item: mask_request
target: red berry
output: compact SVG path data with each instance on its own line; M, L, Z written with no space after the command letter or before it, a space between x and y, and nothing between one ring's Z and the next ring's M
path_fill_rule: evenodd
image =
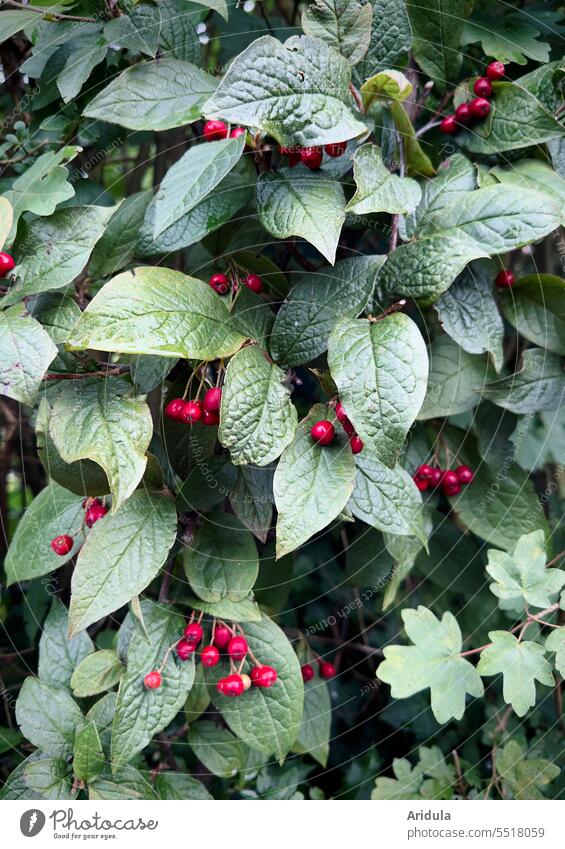
M446 496L451 497L456 495L460 492L461 488L460 484L457 483L452 485L442 487L443 491Z
M233 128L232 128L229 134L231 138L237 138L246 133L246 129L242 127L238 126Z
M330 662L320 662L319 668L320 674L322 678L327 679L334 677L336 673L336 669L334 665Z
M236 661L242 661L248 652L248 645L246 639L241 636L234 636L229 641L227 648L227 652L232 659Z
M491 110L491 105L489 101L482 97L478 97L471 101L470 108L472 117L479 120L487 117Z
M318 169L322 163L323 159L323 154L320 147L306 147L301 149L300 154L300 159L303 164L311 170Z
M456 108L455 113L455 119L459 125L460 124L465 125L470 123L473 117L469 103L462 103Z
M64 534L56 537L51 540L51 548L57 555L63 556L69 553L73 547L73 538L68 535Z
M314 675L314 667L310 664L306 664L301 666L301 670L302 676L304 682L308 682L313 679Z
M183 406L183 410L181 414L181 420L186 423L190 424L199 421L202 416L202 408L200 400L190 400L192 401L185 402Z
M222 392L221 388L215 387L207 390L204 397L202 405L205 411L212 412L218 412L220 409Z
M181 416L184 408L185 403L182 398L177 398L170 401L166 406L164 412L166 417L170 418L174 420L181 420Z
M494 61L488 65L486 69L486 77L491 81L496 81L502 79L505 75L505 66L502 62L498 61Z
M227 138L228 134L228 127L223 121L217 120L209 120L204 123L203 134L206 141L213 141Z
M461 465L455 470L459 484L466 485L473 481L474 476L474 472L469 466L465 465Z
M490 81L485 77L480 77L475 81L473 88L474 93L479 97L484 98L489 98L492 94L492 86Z
M431 475L429 481L430 486L435 487L441 482L443 474L442 470L435 467L431 469Z
M429 484L430 483L426 480L422 480L418 478L414 478L415 486L416 484L417 489L421 492L427 491Z
M251 680L254 686L265 688L269 688L275 684L278 676L276 671L273 667L266 665L259 666L255 666L251 672Z
M426 481L431 479L433 472L432 468L426 464L421 464L416 470L415 477L421 480L425 480Z
M203 630L201 625L196 622L192 622L187 625L184 630L184 636L188 641L193 643L197 645L201 642L203 635Z
M218 681L216 687L218 691L223 695L231 697L241 696L245 689L244 682L241 676L234 673Z
M218 294L222 296L228 293L229 287L229 282L226 274L218 273L211 276L209 280L209 284L214 290Z
M310 432L313 440L320 445L325 446L331 444L335 437L335 429L332 423L326 420L320 420L313 425Z
M292 153L290 153L288 159L288 165L292 168L296 166L300 161L301 160L300 153L296 152Z
M348 418L344 408L341 402L337 402L335 409L335 413L336 417L341 424L345 421L348 421Z
M144 684L146 688L151 689L158 689L161 685L161 675L159 671L153 671L144 676Z
M440 128L441 132L451 135L456 133L459 129L456 121L454 116L450 115L445 117L440 124Z
M204 648L200 656L201 662L204 667L209 668L213 667L217 665L220 659L220 653L218 649L215 645L209 645Z
M214 426L219 424L220 418L218 412L208 410L204 410L203 417L202 421L204 425L210 426Z
M231 638L231 633L229 629L225 626L221 625L217 625L215 629L213 641L215 645L219 650L223 650L227 647L229 642Z
M340 157L345 151L347 146L347 142L339 142L325 145L325 151L329 156L334 157Z
M181 661L186 661L196 650L196 643L186 639L181 639L177 645L176 649L177 655Z
M106 507L98 499L85 511L85 523L90 528L98 521L105 516L108 511Z
M448 470L443 473L441 482L443 487L449 487L453 485L458 485L459 481L456 472L451 470Z
M511 288L515 282L516 279L514 274L510 270L504 269L498 273L495 279L495 285L500 288Z
M362 452L364 446L363 442L357 434L353 434L350 439L350 444L352 452L354 455L358 454Z
M0 252L0 278L4 278L15 266L15 261L11 255L5 252Z
M262 292L263 288L262 280L260 276L254 273L249 273L244 280L245 285L254 292L258 294Z

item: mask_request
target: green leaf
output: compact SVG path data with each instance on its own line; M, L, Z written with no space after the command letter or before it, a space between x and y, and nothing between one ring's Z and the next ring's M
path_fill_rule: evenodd
M243 525L249 529L264 544L272 524L273 504L273 468L263 468L251 466L241 466L238 471L237 481L229 496L232 509Z
M106 648L90 654L74 669L70 683L74 695L78 698L84 698L99 694L113 688L120 680L123 670L120 660L116 652Z
M227 662L223 661L216 667L205 671L206 680L213 685L212 700L235 735L253 749L268 755L274 754L281 763L297 737L303 709L303 683L298 660L286 636L269 618L263 616L260 622L246 623L245 633L251 649L261 663L273 666L278 671L278 681L270 688L252 687L240 700L220 695L215 688L217 680L227 674Z
M68 610L58 598L54 598L48 615L44 623L39 645L39 655L38 674L41 680L56 687L69 688L71 684L71 680L76 668L95 651L94 645L88 634L84 633L68 639Z
M544 162L533 159L524 159L514 164L512 168L493 167L489 173L503 184L516 185L537 192L541 192L551 197L554 202L560 206L562 223L565 219L565 178L559 175L554 168Z
M150 57L154 57L158 49L161 24L160 8L146 4L139 4L131 9L128 14L123 14L105 24L104 29L104 35L107 41L117 43L126 49L142 53Z
M482 651L476 671L483 676L503 674L503 697L505 702L511 705L515 713L520 717L525 715L530 707L534 707L536 700L536 680L548 686L554 686L554 680L549 662L544 657L545 649L537 643L526 640L519 641L514 635L506 631L493 631L488 634L493 644Z
M169 498L140 489L133 494L116 512L103 518L92 529L79 554L72 580L69 631L72 636L128 602L146 588L159 572L174 542L176 533L176 513L173 502Z
M545 642L545 650L549 652L555 652L555 666L562 678L565 677L565 628L556 628L551 631Z
M404 0L370 0L373 11L373 20L369 47L364 59L357 70L362 81L372 76L380 69L399 67L405 64L412 44L412 32Z
M57 349L50 337L35 318L28 315L23 305L16 305L0 313L0 394L29 405L33 404L36 395L46 370L57 354Z
M538 788L546 786L560 774L560 767L546 759L528 757L524 749L517 740L511 740L496 754L496 771L503 783L504 788L510 792L512 798L518 800L541 800L546 798Z
M411 94L413 87L405 75L398 71L390 69L382 71L371 77L363 83L360 90L366 111L374 101L379 99L400 101L404 100Z
M188 743L197 757L211 773L225 779L233 778L245 765L245 753L241 742L236 739L230 731L217 725L211 721L201 720L191 726L187 737Z
M11 752L22 743L23 739L22 735L17 731L13 729L5 727L0 727L0 754L3 754L7 752Z
M153 800L157 797L149 780L149 774L145 773L146 777L139 770L128 764L124 764L112 772L109 766L105 766L102 772L88 787L88 797L90 801L107 800Z
M326 447L312 441L310 430L314 423L327 417L327 409L321 405L315 405L297 427L293 442L285 448L275 472L273 488L276 507L278 511L277 528L277 559L297 548L337 517L348 501L353 489L355 473L354 455L347 448L347 440L344 433L338 432L333 442Z
M89 722L77 733L74 747L73 770L76 779L83 781L89 784L95 780L101 772L104 766L105 760L100 739L95 723Z
M409 236L411 236L418 225L425 224L427 216L448 206L466 199L467 194L477 188L477 180L475 167L467 158L460 153L456 153L440 165L437 175L432 179L426 180L422 187L422 198L414 214L408 217L406 224Z
M57 77L57 87L65 104L74 100L79 94L96 66L105 60L108 49L108 41L99 31L90 33L79 34L61 72Z
M36 793L40 794L42 799L57 800L70 800L76 798L78 791L71 789L72 781L72 772L69 764L63 758L43 756L26 764L23 773L24 782Z
M187 0L160 0L158 5L161 17L161 28L159 41L161 54L166 56L200 65L202 60L202 49L197 28L206 16L205 10L199 4L187 2ZM221 4L222 0L218 0Z
M321 41L303 36L293 36L283 44L271 36L263 36L255 41L234 59L215 93L202 109L207 118L222 118L232 123L255 127L271 135L282 145L319 145L352 138L366 132L366 126L354 116L349 90L351 71L349 63L332 48Z
M506 377L501 378L482 387L483 397L504 408L518 414L532 413L544 410L556 410L560 408L565 390L565 377L560 356L540 349L531 349L524 351L520 370Z
M209 509L222 501L231 494L237 478L238 471L230 461L227 455L211 455L213 456L196 458L196 463L179 489L176 501L178 512L184 512L195 511L200 513Z
M261 613L257 604L251 597L236 601L226 598L224 598L216 602L205 602L196 597L189 597L186 601L191 607L197 610L202 611L210 616L236 622L248 622L259 621L261 618Z
M331 374L339 389L341 400L353 425L369 451L391 468L395 465L407 433L422 405L426 388L428 360L425 344L415 323L404 314L395 313L375 323L364 320L341 319L335 326L329 339L328 358Z
M447 763L438 747L422 747L418 750L419 760L413 769L408 759L393 758L393 768L395 779L380 777L376 779L375 788L370 799L377 800L420 799L426 798L433 799L443 798L450 799L454 796L451 788L456 780L456 775L454 767Z
M385 658L376 671L379 679L391 686L391 695L396 698L406 698L427 688L431 689L431 707L437 721L442 724L453 718L460 720L464 714L466 693L479 698L483 693L483 686L480 677L472 664L460 656L462 645L461 631L455 617L447 610L443 615L441 621L427 608L420 606L415 610L403 610L401 614L407 634L414 646L387 646L382 650Z
M418 140L412 123L402 103L393 100L389 105L389 110L397 132L400 136L407 168L407 173L412 176L434 177L435 170L430 159L424 151Z
M12 36L26 28L30 25L41 20L42 16L35 11L3 9L3 13L0 22L0 44L8 40Z
M383 589L390 580L393 570L393 560L384 544L382 534L372 528L365 528L363 525L360 535L354 538L346 550L346 578L348 585L358 587L368 587L371 591L371 597L379 590Z
M425 545L427 541L423 520L422 499L411 476L399 466L392 469L364 452L355 458L357 468L353 492L348 505L355 517L378 529L389 533L419 537Z
M470 354L461 348L447 335L441 335L434 340L429 351L429 358L431 366L426 394L418 418L427 419L453 415L469 410L479 402L484 392L485 385L494 375L491 367L486 357Z
M472 19L465 21L461 44L466 45L480 42L484 54L504 63L516 63L522 65L527 64L527 57L537 62L548 63L550 56L550 45L537 40L540 36L540 32L535 25L521 17L506 15L494 19L479 15L474 15Z
M374 144L365 144L356 151L353 157L354 177L357 188L355 194L346 206L346 212L358 214L385 212L396 214L413 212L421 200L421 190L419 185L416 181L409 178L404 178L390 172L386 167L382 159L381 150Z
M322 40L334 48L353 65L360 61L366 53L369 46L371 35L372 10L370 5L362 5L356 0L317 0L303 10L301 22L305 35Z
M463 56L460 50L460 45L465 23L473 4L468 0L419 0L418 4L406 4L414 35L413 54L422 71L433 80L439 90L444 91L449 81L457 79Z
M66 758L72 754L76 731L82 727L83 717L79 708L66 689L51 686L34 677L28 677L24 682L19 694L16 705L16 719L23 735L34 745L43 751L57 758Z
M185 662L177 660L175 652L171 652L162 671L162 683L160 688L153 690L146 689L142 680L149 671L159 668L163 662L167 649L181 637L183 620L178 611L145 600L142 604L143 615L151 641L146 641L138 625L134 625L134 638L130 641L127 654L127 669L120 682L112 733L112 769L114 774L147 745L155 735L164 729L174 718L184 703L194 680L195 667L193 658Z
M494 595L502 601L500 607L521 613L527 605L540 608L550 607L552 599L565 584L565 571L553 568L546 569L546 558L544 534L542 530L537 530L529 534L520 536L511 553L490 549L488 553L488 564L485 570L493 580L490 588Z
M394 758L392 764L393 778L384 776L376 778L375 788L371 794L371 800L385 801L394 800L413 800L422 798L420 791L423 780L423 776L418 764L413 769L408 759L404 758Z
M511 292L500 291L499 296L503 315L517 331L528 340L557 354L565 355L565 281L556 276L535 274L519 278L514 285Z
M290 389L284 382L285 374L278 366L270 362L257 346L249 346L239 351L229 362L223 387L218 437L223 446L229 449L232 460L236 465L251 464L266 466L278 457L293 438L297 423L297 412L290 398Z
M72 296L61 292L46 292L26 299L26 309L45 329L56 344L62 344L68 336L69 331L73 328L81 314L81 310ZM60 360L56 360L53 366L53 371L58 371Z
M257 183L256 196L257 210L260 221L267 231L277 238L284 239L293 236L300 236L315 246L330 263L334 263L338 240L345 217L345 198L342 186L338 181L329 178L322 172L313 173L301 165L292 169L284 167L277 172L262 173Z
M251 533L243 528L237 518L231 514L216 511L208 514L205 520L195 533L192 545L184 549L183 560L186 576L194 592L205 602L214 603L225 599L236 602L244 600L249 594L256 580L258 571L258 558L256 546Z
M274 616L284 610L292 587L294 566L294 556L290 554L278 560L275 557L275 544L273 539L264 547L261 553L258 578L254 588L254 594L263 611L270 616Z
M36 496L18 524L6 557L5 565L7 585L39 577L46 574L63 565L75 556L82 541L76 535L73 549L66 555L62 556L55 554L51 547L50 542L55 536L80 529L83 517L82 499L55 483L51 483Z
M41 759L46 759L50 757L36 750L30 755L15 768L8 777L0 790L0 800L4 801L9 800L37 800L43 798L41 794L31 789L25 781L24 776L25 771L29 764Z
M270 341L270 350L275 360L286 366L296 366L313 360L326 350L328 338L337 318L343 316L354 318L365 308L373 290L377 274L386 257L376 255L354 257L339 261L331 268L326 268L321 271L307 274L295 284L277 314Z
M185 774L169 772L161 772L157 777L155 785L160 799L169 800L212 800L213 798L200 781Z
M331 699L327 682L316 675L311 681L304 683L304 706L302 718L297 738L292 748L293 751L299 754L306 754L313 758L323 767L327 766L329 755L332 715ZM308 656L303 662L312 662L312 658Z
M162 58L154 61L143 62L126 69L92 100L84 111L84 116L120 125L133 130L145 130L160 131L184 125L199 119L203 105L214 91L216 83L212 77L192 64L172 58Z
M115 210L102 236L95 246L89 262L89 270L96 276L107 276L115 273L131 263L134 257L136 245L139 237L139 231L144 220L147 209L152 197L151 193L147 191L134 194L126 198Z
M233 138L192 147L168 170L153 201L154 209L154 238L158 236L192 209L215 188L232 169L240 158L244 150L245 137Z
M142 267L119 275L106 284L90 303L77 324L69 342L73 349L93 348L99 350L181 357L198 360L231 356L241 345L245 338L231 328L229 313L221 298L207 284L176 271L163 268Z

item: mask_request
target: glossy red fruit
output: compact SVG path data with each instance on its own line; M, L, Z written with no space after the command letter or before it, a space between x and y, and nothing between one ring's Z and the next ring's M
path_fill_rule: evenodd
M104 504L97 499L85 512L85 524L90 528L98 521L105 516L108 511Z
M235 673L217 681L216 689L222 694L231 697L237 697L243 694L245 687L241 676Z
M204 410L203 415L202 421L204 425L210 426L214 426L219 424L220 419L219 415L217 411Z
M443 475L442 470L434 466L431 471L431 475L429 481L430 486L435 487L439 485L442 479Z
M196 622L192 622L187 625L184 630L184 636L188 641L193 643L197 645L201 642L203 635L203 630L201 625Z
M448 470L443 473L441 483L443 487L448 487L454 485L458 485L459 481L456 472L451 470Z
M300 159L303 164L311 170L318 169L322 163L323 157L322 149L319 147L306 147L301 149L300 154Z
M246 133L246 129L242 127L238 126L232 128L229 134L230 138L237 138Z
M335 409L335 413L337 420L341 423L348 421L348 417L343 406L341 402L337 402Z
M229 641L227 647L227 652L232 659L236 661L242 661L248 652L248 645L246 639L241 636L234 636Z
M425 464L421 464L416 470L415 475L418 479L422 480L426 480L426 481L431 479L433 470L429 465Z
M4 278L15 266L15 262L12 256L5 252L0 252L0 278Z
M326 679L330 679L336 675L336 669L334 665L330 662L321 662L319 666L319 671L322 678Z
M446 496L451 497L455 496L461 491L461 487L459 483L447 486L443 486L443 491Z
M362 452L364 445L363 441L361 439L357 434L353 434L350 439L350 443L351 449L353 454L356 455Z
M315 674L313 666L310 664L306 664L301 667L301 671L302 677L304 682L308 682L312 680Z
M515 282L516 279L514 274L510 270L504 269L498 273L495 279L495 285L500 288L511 288Z
M469 466L465 465L461 465L455 470L459 484L466 485L473 481L474 476L474 472Z
M325 151L329 156L334 157L340 157L345 151L348 143L344 141L325 145Z
M498 61L494 61L488 65L486 69L486 77L491 81L496 81L502 79L505 75L505 66L502 62Z
M191 424L198 421L202 418L202 406L200 400L193 400L185 402L181 416L181 420L188 424Z
M441 132L451 135L455 134L459 130L458 125L455 116L451 115L445 117L441 122L439 126Z
M226 294L229 290L229 281L226 275L222 273L216 273L210 277L209 281L209 285L213 288L216 293L222 296Z
M213 642L216 647L221 651L227 648L229 642L232 636L230 630L225 626L221 625L217 625L215 629Z
M486 118L491 110L491 103L483 97L478 97L470 102L470 110L473 118L479 120Z
M326 420L320 420L313 425L310 432L313 440L320 445L325 446L331 444L335 437L335 429L332 423Z
M471 109L469 103L462 103L456 108L455 113L455 119L458 124L467 125L472 121L473 117Z
M427 490L429 486L429 482L427 480L423 480L418 478L414 478L415 485L420 492L428 491Z
M209 668L213 667L217 665L220 659L220 653L218 649L215 645L210 645L205 647L202 651L200 656L201 662L204 667Z
M266 665L259 666L255 666L251 672L251 680L254 686L265 688L269 688L275 684L278 677L277 672L273 667Z
M480 77L475 81L473 88L474 93L479 97L484 98L489 98L492 94L492 86L490 80L485 77Z
M176 647L176 653L180 660L185 661L196 651L196 643L185 639L179 641Z
M206 141L211 141L225 139L228 135L228 127L223 121L217 120L210 120L205 122L203 130L203 134Z
M70 535L63 534L52 539L50 544L53 551L58 555L63 556L69 553L73 547L73 539Z
M146 688L151 689L156 689L160 687L162 682L161 675L159 671L155 670L147 674L144 678L144 684Z
M258 294L262 292L263 288L262 280L260 276L254 273L249 273L244 280L245 285L254 292Z
M300 153L296 152L294 152L289 154L288 159L288 163L289 167L293 168L294 167L301 161Z
M164 412L165 416L171 419L179 421L181 418L185 403L182 398L175 398L170 401L166 406Z
M217 412L220 410L222 391L220 387L213 387L206 391L202 404L205 411L213 412Z

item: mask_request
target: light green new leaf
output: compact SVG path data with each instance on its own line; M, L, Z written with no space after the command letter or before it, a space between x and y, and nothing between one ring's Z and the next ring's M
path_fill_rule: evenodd
M161 58L153 61L139 63L126 69L89 103L83 114L87 117L95 118L135 130L161 131L187 124L196 120L200 117L203 104L215 90L216 83L215 79L191 63L171 58Z
M284 384L285 374L281 368L270 362L257 346L249 346L239 351L229 362L223 387L218 437L221 443L230 450L232 462L237 465L250 464L266 466L278 457L293 438L297 423L296 409L291 401L289 386Z
M457 621L449 611L444 612L441 622L428 608L420 606L415 610L403 610L401 614L407 634L414 646L388 646L383 649L385 659L376 670L378 678L391 686L391 695L396 698L407 698L427 688L431 689L431 707L437 721L442 724L453 718L460 720L464 715L466 693L479 698L483 693L482 681L474 666L460 655L462 644L461 632Z
M503 602L502 607L522 612L525 604L540 608L548 608L552 603L552 599L565 584L565 572L555 568L546 568L545 538L542 530L537 530L531 533L521 536L511 552L504 552L492 549L488 550L488 563L486 571L494 581L490 586L491 591Z
M526 640L519 642L515 635L505 631L493 631L488 634L493 644L482 651L476 671L483 676L503 674L503 697L505 702L510 705L518 716L524 716L530 708L534 706L536 701L536 680L547 686L554 686L554 680L551 666L545 657L544 647L534 642Z
M555 652L555 666L562 678L565 678L565 628L556 628L551 631L546 640L545 645L546 652Z
M43 755L35 760L26 763L23 773L24 781L31 790L39 794L41 799L58 800L74 800L78 794L78 789L72 790L72 781L73 777L70 764L63 758L56 758Z
M229 731L208 720L201 720L191 725L187 737L188 743L196 756L212 774L227 779L232 778L245 767L245 749L241 742Z
M358 214L385 212L396 214L406 214L414 211L421 199L421 190L419 185L414 179L401 177L390 172L384 164L380 150L376 145L366 144L359 148L353 156L354 177L357 188L355 194L346 207L346 212Z
M518 414L526 414L546 410L558 410L562 404L565 391L565 376L560 355L538 349L527 349L522 356L522 366L519 371L488 384L482 388L482 396L503 408Z
M111 689L119 682L124 668L116 652L109 649L103 649L88 655L75 669L70 680L70 686L76 698L83 698L93 696Z
M360 90L366 110L376 99L401 101L406 99L414 88L405 75L399 71L390 69L380 72L364 82Z
M4 395L25 404L33 404L45 372L57 354L57 348L47 333L35 318L28 315L24 305L16 305L0 313L0 394Z
M416 536L425 544L428 540L424 527L422 499L411 476L398 465L392 470L365 451L355 459L357 468L353 493L348 505L355 517L380 530L393 534Z
M541 347L561 355L565 355L565 280L552 275L541 275L533 274L518 279L510 291L500 291L499 298L504 316L522 336Z
M35 746L54 757L66 758L72 754L76 731L82 727L84 719L78 706L66 689L51 686L34 677L27 677L23 684L16 703L16 719L23 735Z
M370 5L362 5L356 0L316 0L312 4L306 7L302 13L302 28L307 36L320 39L334 48L353 65L360 61L366 53L370 43L371 34L372 10Z
M202 109L207 118L222 118L232 123L255 127L271 135L282 145L319 145L352 138L366 132L366 126L354 116L350 92L351 68L347 60L322 41L304 36L293 36L283 44L272 36L263 36L255 41L234 59L215 93Z
M328 361L331 373L339 389L341 400L353 425L370 452L391 468L394 467L408 431L419 411L425 396L428 371L428 357L424 341L415 323L404 314L396 313L375 323L364 320L343 319L337 322L330 336L328 348Z
M345 217L345 197L341 183L321 172L311 172L301 165L292 169L284 167L277 172L262 174L257 182L256 195L257 210L260 221L267 231L277 238L283 239L293 236L300 236L315 246L330 263L334 263L338 240Z
M89 722L77 733L74 747L73 772L76 779L83 781L89 784L95 780L101 772L105 763L105 758L97 728L94 722Z
M113 496L113 510L117 509L133 492L143 476L147 462L146 454L153 431L150 409L145 401L132 397L131 385L120 378L110 378L105 380L95 379L66 381L54 402L49 423L49 433L63 460L68 463L89 458L102 467L107 476Z
M71 681L76 668L95 651L94 645L86 632L69 639L68 634L68 610L58 598L54 598L49 612L45 620L39 644L39 653L38 674L41 680L56 687L68 688L72 686Z
M326 447L312 441L310 430L314 423L329 416L327 409L321 405L315 405L304 420L298 425L293 442L285 448L275 472L273 487L275 502L278 511L277 530L277 559L295 549L335 519L345 506L353 490L355 471L354 457L347 445L347 440L343 432L338 431L333 442Z
M547 786L559 775L560 769L558 765L546 759L528 757L524 747L516 740L511 740L496 754L496 771L501 780L506 791L505 796L509 794L515 800L542 800L547 799L538 788Z
M92 348L98 350L180 357L198 360L211 360L232 355L243 343L244 337L232 329L230 315L222 299L207 284L178 272L163 268L141 267L119 275L106 284L90 303L77 324L69 342L73 349Z
M144 489L139 489L115 513L108 515L95 524L79 554L72 579L69 621L69 634L74 635L106 615L117 610L145 589L156 576L164 563L175 539L177 519L173 501L166 497L152 494Z

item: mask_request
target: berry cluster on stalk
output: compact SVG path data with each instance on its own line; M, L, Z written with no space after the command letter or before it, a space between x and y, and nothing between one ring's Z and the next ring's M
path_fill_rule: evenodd
M440 131L450 135L455 134L463 126L469 126L488 117L491 110L492 82L502 79L505 74L505 67L502 62L495 61L488 65L484 76L478 78L473 85L473 91L476 97L468 102L461 103L455 110L454 114L446 116L440 123Z
M450 497L456 495L461 491L461 487L470 484L474 477L474 472L468 465L460 465L454 470L444 470L437 467L432 467L426 464L421 464L416 470L413 479L419 491L422 492L440 487L443 494Z
M83 500L82 506L84 510L84 525L90 528L107 514L108 510L104 503L101 499L89 497ZM72 534L61 534L53 538L50 542L51 549L59 556L65 556L71 552L74 546L75 532Z

